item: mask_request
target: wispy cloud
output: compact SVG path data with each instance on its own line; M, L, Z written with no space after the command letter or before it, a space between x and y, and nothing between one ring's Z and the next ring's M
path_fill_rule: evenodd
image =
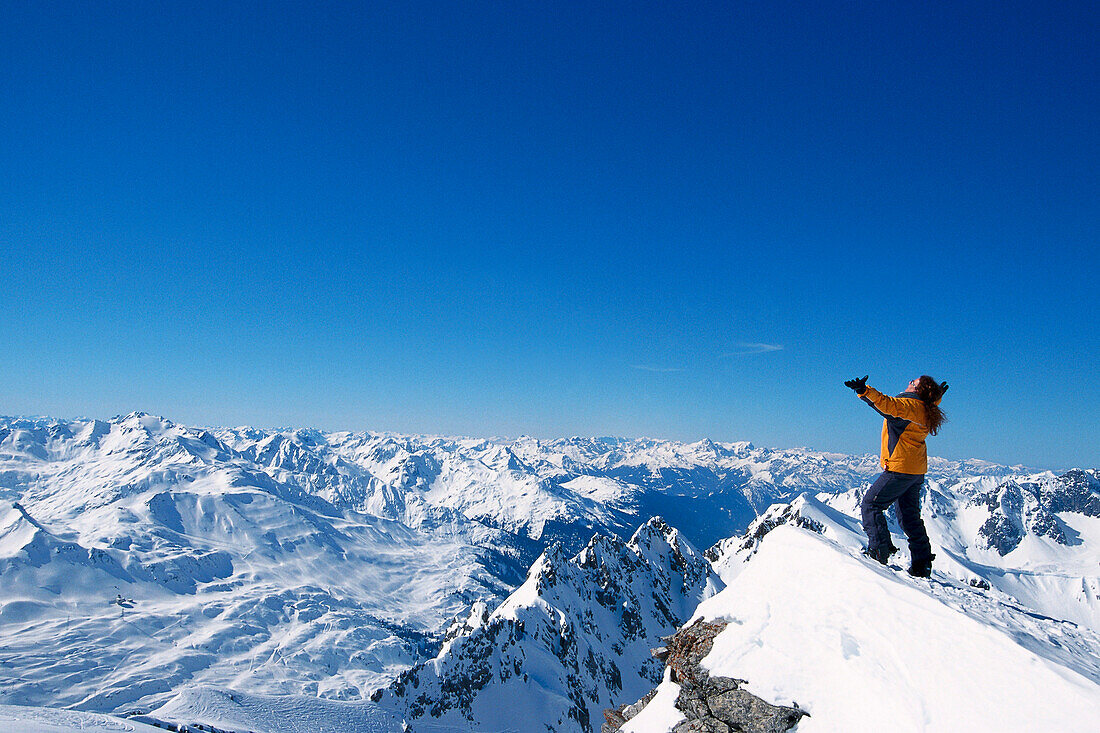
M752 355L766 353L783 350L783 345L763 343L740 343L736 345L737 350L721 354L722 357Z
M650 372L665 373L681 372L685 369L677 367L664 367L648 365L631 365L631 368Z

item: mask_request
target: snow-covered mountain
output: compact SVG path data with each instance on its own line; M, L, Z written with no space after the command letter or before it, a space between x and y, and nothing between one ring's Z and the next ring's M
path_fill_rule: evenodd
M503 597L521 581L532 554L531 541L442 508L426 507L415 527L396 520L341 507L249 460L208 433L137 413L111 422L75 423L12 421L0 429L0 575L0 682L4 702L68 706L102 712L147 710L163 702L184 684L214 685L258 694L289 694L336 699L360 699L437 648L438 627L475 600Z
M628 542L598 534L574 557L570 559L556 543L533 564L525 582L492 613L477 605L466 621L457 625L438 656L401 675L389 689L376 695L374 700L395 710L417 730L419 720L425 720L427 730L505 730L590 731L602 721L602 710L636 699L660 680L660 664L648 654L663 636L674 632L702 600L722 588L705 557L658 517L641 526Z
M399 717L430 731L433 705L455 730L468 730L470 716L492 731L493 697L517 684L517 665L536 679L546 724L599 723L600 706L616 707L653 682L648 647L690 613L703 592L683 578L699 556L692 550L740 533L771 505L810 492L821 509L852 520L861 492L878 472L877 458L727 444L597 438L488 440L306 430L202 429L135 412L109 421L0 418L0 702L132 715L233 729L339 730L342 718L387 731ZM1044 615L1091 624L1096 620L1096 471L1075 471L1061 477L975 461L932 461L928 513L940 569ZM483 648L512 663L510 678L499 668L476 694L458 694L454 678L487 672L469 652ZM425 688L411 696L390 685L414 668ZM665 517L651 542L660 552L643 551L639 538L657 515ZM514 646L500 646L517 628L539 629ZM711 557L728 558L743 538L711 548ZM548 571L562 582L524 595ZM685 582L681 595L654 593L666 583ZM579 656L557 656L570 633ZM416 700L430 691L423 713L416 716ZM629 640L621 628L625 625L643 630Z
M706 601L670 642L670 676L648 694L636 695L618 684L622 669L636 668L642 685L657 676L653 658L644 652L668 632L646 633L647 644L627 652L618 638L607 650L605 630L622 628L622 622L576 624L572 619L615 605L598 599L611 577L637 578L637 565L591 563L592 548L607 546L608 539L597 537L569 564L556 550L539 559L525 584L491 615L483 606L453 628L454 637L436 659L416 667L376 699L415 730L525 730L537 723L549 730L594 730L596 704L607 701L608 721L623 720L623 731L767 730L861 730L861 715L874 730L892 720L897 730L1012 730L1016 720L1027 720L1027 729L1057 729L1074 715L1035 709L1035 698L1090 709L1100 708L1100 626L1073 622L1092 606L1072 607L1078 597L1054 589L1036 605L1003 580L1019 573L1041 584L1051 571L1013 569L1013 558L994 567L965 560L967 526L976 526L971 552L986 552L985 522L959 523L958 517L984 505L1023 478L983 488L983 481L967 481L945 494L942 485L929 492L938 509L928 512L928 524L941 556L932 582L908 578L897 564L889 571L861 556L863 537L855 509L863 489L837 494L803 495L788 504L775 504L740 536L719 543L707 553L718 573L751 599L726 591L721 613L714 611L716 600ZM731 624L741 626L737 653L752 656L756 637L774 638L783 670L796 678L781 689L746 683L740 659L699 666L717 636ZM1034 476L1047 495L1061 498L1055 517L1066 529L1057 539L1030 532L1026 542L1053 542L1088 530L1096 492L1094 472L1072 471L1060 477ZM1033 665L1043 665L1029 683L1035 695L1023 706L1018 692L1004 689L1004 676L1027 674ZM756 560L763 550L784 543L785 524L814 539L810 543L793 538L768 561ZM964 637L976 656L946 673L940 668L957 653ZM710 631L689 672L682 650ZM1096 584L1096 571L1078 557L1083 573L1073 582ZM930 709L898 716L893 708L905 700ZM616 659L616 675L599 674L595 660ZM587 675L578 663L585 648L597 649ZM928 592L911 597L889 585L900 582ZM864 686L881 694L872 705L859 701ZM863 644L869 648L866 663L851 662ZM769 670L759 676L768 682L783 677ZM912 654L923 678L907 662L903 654ZM1097 544L1081 542L1091 549L1095 569ZM847 618L835 607L848 603ZM840 650L829 647L839 635Z
M1090 730L1100 715L1100 634L1096 628L1041 613L974 575L975 566L958 555L959 546L943 547L931 580L910 578L899 566L884 567L859 554L863 538L855 518L829 505L836 497L802 497L785 506L775 506L742 537L723 542L709 553L727 588L704 602L672 642L701 628L711 631L690 675L671 663L661 684L632 709L626 722L608 729L632 733L662 733L717 729L745 709L722 704L731 686L773 703L809 716L770 716L760 730L786 730L797 721L797 731ZM1058 513L1069 526L1091 524L1081 512ZM1074 492L1081 477L1074 473L1052 483ZM1002 496L1001 490L975 496L971 508L990 496ZM932 523L941 529L952 526L940 513ZM988 578L1002 571L987 566ZM1040 542L1045 538L1031 533L1028 540Z
M748 680L741 685L767 701L797 706L810 714L798 724L798 731L888 730L896 731L1009 730L1085 731L1100 714L1100 638L1093 632L1066 622L1041 617L995 599L979 589L938 576L929 583L874 565L838 543L787 524L765 537L756 555L731 579L727 590L701 605L696 616L722 625L701 665L712 676ZM620 730L650 733L688 729L680 684L667 676L652 701Z
M1059 476L1044 474L1023 475L998 481L987 478L974 478L948 484L930 481L924 515L937 557L935 567L955 578L991 589L1046 615L1079 623L1100 631L1100 483L1098 471L1074 469ZM855 489L838 495L818 495L819 500L852 516L858 516L858 501L863 489ZM898 536L895 545L905 548L904 539L893 517L890 524Z

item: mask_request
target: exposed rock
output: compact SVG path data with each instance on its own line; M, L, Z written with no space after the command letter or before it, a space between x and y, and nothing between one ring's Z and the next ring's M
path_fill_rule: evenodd
M700 666L701 660L710 652L714 638L727 626L725 622L708 622L700 619L691 625L678 631L665 639L667 651L666 663L672 670L671 679L682 686L686 684L698 683L703 679L697 676L707 674Z
M1095 472L1074 469L1058 477L1045 477L1028 480L1012 479L1003 482L992 491L972 499L970 504L985 507L990 513L978 532L980 546L997 551L1002 557L1015 550L1028 534L1045 537L1063 545L1080 544L1080 539L1071 531L1067 532L1065 525L1056 515L1061 512L1073 512L1095 517L1100 515L1100 481Z
M638 701L632 704L625 704L615 709L608 709L604 711L605 722L601 728L601 733L613 733L621 728L621 726L634 717L653 699L657 692L655 688Z
M629 705L623 706L623 715L626 720L632 719L634 717L651 701L656 694L656 688L648 693L636 703Z
M601 733L613 733L621 728L622 725L626 723L628 719L624 713L627 705L623 705L616 709L606 709L603 714L606 722L601 726Z
M1044 503L1051 512L1075 512L1094 517L1100 517L1100 474L1095 470L1073 469L1058 477L1057 481L1044 487Z
M699 620L666 639L666 646L653 650L654 656L666 659L672 681L681 687L675 706L688 718L676 726L672 733L781 733L794 727L807 712L799 708L773 705L743 689L744 680L710 675L699 663L711 650L714 638L727 626L725 622ZM606 724L601 733L613 733L642 709L655 694L655 690L637 703L614 710L605 711Z
M724 540L709 548L704 554L712 563L718 561L722 554L728 551L736 552L755 549L763 538L772 530L784 524L792 524L820 534L824 532L824 526L819 522L802 514L798 500L789 504L778 504L770 508L750 524L743 536Z
M1027 532L1024 522L1025 507L1038 505L1034 485L1022 485L1014 481L1008 481L999 486L995 491L975 499L972 503L983 505L989 510L990 514L979 530L978 537L986 548L995 550L1002 556L1007 554L1018 546Z

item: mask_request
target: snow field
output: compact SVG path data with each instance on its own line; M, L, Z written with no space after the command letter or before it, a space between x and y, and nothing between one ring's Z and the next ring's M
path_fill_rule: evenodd
M9 733L164 733L163 729L136 722L99 714L35 707L0 705L0 732Z
M852 556L828 540L788 525L769 532L758 551L723 592L702 603L695 616L729 621L702 664L714 674L749 679L747 689L771 702L800 705L812 714L799 725L799 732L858 730L923 731L971 730L1062 731L1086 730L1084 721L1100 720L1100 686L1077 671L1032 652L992 624L985 623L942 602L928 590L931 584Z

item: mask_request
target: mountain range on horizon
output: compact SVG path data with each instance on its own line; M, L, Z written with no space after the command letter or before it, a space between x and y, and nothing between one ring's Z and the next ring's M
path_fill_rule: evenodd
M535 714L551 730L598 730L602 711L629 704L662 685L661 668L647 653L737 579L776 526L827 539L838 558L858 555L858 497L879 471L877 458L729 443L610 438L492 439L249 428L194 428L141 412L107 420L0 418L0 653L1 704L238 729L287 729L285 720L358 720L351 730L384 729L403 720L415 730L488 730ZM924 511L939 555L936 577L975 609L967 621L1000 628L1025 610L1064 629L1067 657L1032 651L1089 678L1100 621L1100 482L1095 468L1056 473L983 462L931 460ZM520 679L532 706L494 720L493 713ZM822 702L804 697L770 702L807 705L806 730L818 730ZM823 548L793 540L782 562ZM1054 638L1029 626L1028 639ZM852 574L874 573L854 560Z

